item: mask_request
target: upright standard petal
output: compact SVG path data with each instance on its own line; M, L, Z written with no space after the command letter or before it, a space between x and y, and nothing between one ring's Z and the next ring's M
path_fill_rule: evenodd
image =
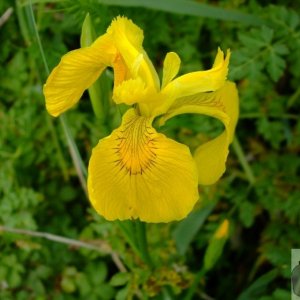
M102 139L94 149L89 163L88 190L91 203L99 214L109 220L139 219L148 222L167 222L184 218L192 209L198 198L198 187L197 169L188 147L169 139L162 134L157 133L151 125L153 119L137 115L135 109L131 109L124 114L122 125L112 133L109 137Z
M71 51L63 56L57 67L52 71L44 86L44 93L46 100L46 108L51 115L57 116L71 107L78 102L84 91L92 85L106 67L111 66L114 70L114 84L116 88L125 81L130 80L141 79L148 93L158 92L159 88L159 80L156 72L152 64L142 46L143 38L143 31L131 21L123 17L118 17L113 21L106 34L99 37L91 46Z
M136 25L130 20L124 17L117 17L110 26L107 31L111 37L114 43L120 54L123 58L126 65L131 73L131 78L140 77L144 81L147 86L159 91L159 81L158 76L151 61L148 57L142 46L143 40L143 31Z
M215 91L221 87L225 82L227 77L229 61L230 57L230 51L228 50L225 59L224 54L219 48L218 52L214 62L213 66L210 70L193 72L183 75L177 78L169 83L165 87L161 92L165 96L166 100L163 104L161 110L162 112L166 112L168 109L176 99L193 95L198 94L204 92L208 92Z
M194 154L194 158L197 164L199 179L199 183L202 184L207 185L215 183L222 175L225 171L225 165L228 154L228 149L229 145L232 141L238 117L238 94L235 84L231 82L226 82L224 86L215 92L209 93L202 93L192 96L179 99L172 105L166 115L161 118L161 124L165 123L170 118L176 115L187 113L196 113L203 114L217 118L223 122L225 128L224 132L215 138L197 148Z
M172 81L173 79L178 73L180 66L181 61L180 60L179 56L174 52L168 52L166 56L163 65L163 75L162 84L161 88L163 89L166 85Z

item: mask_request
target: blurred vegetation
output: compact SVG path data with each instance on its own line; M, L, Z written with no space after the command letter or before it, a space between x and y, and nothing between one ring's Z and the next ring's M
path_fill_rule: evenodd
M42 86L47 76L39 50L30 13L30 2L23 0L3 0L0 4L0 38L1 42L0 69L0 299L92 299L237 299L284 300L290 298L290 248L300 248L299 232L300 220L300 87L300 4L296 1L268 1L227 0L215 1L213 6L220 8L219 14L229 14L227 20L191 15L175 14L176 9L150 9L133 5L137 1L123 0L125 6L109 6L106 1L89 0L85 1L33 1L37 26L50 70L54 67L66 52L79 47L81 26L86 13L90 13L99 35L104 32L113 18L118 15L126 15L144 30L144 46L159 71L167 51L176 51L182 59L181 73L208 68L219 46L225 50L230 47L232 54L229 78L238 84L240 95L240 118L227 166L227 172L218 183L210 187L201 187L201 200L193 213L181 223L147 225L151 254L158 268L151 270L133 253L117 224L101 219L91 208L81 187L71 159L61 123L49 117L44 107ZM87 92L76 108L65 115L86 165L93 147L109 131L94 117ZM189 145L192 149L201 142L216 134L220 127L217 121L197 115L175 117L159 130ZM214 234L225 218L230 222L229 236L216 244ZM251 24L240 20L230 21L230 13L223 9L246 13L258 21ZM116 127L121 118L113 108L108 128ZM34 238L33 232L50 233L61 236L56 243L47 233ZM73 240L82 241L95 248L79 247ZM9 232L9 228L28 230L23 232ZM178 6L184 0L173 2Z

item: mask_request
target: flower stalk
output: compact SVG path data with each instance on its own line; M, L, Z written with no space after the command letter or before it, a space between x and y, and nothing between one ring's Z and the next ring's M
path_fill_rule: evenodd
M94 113L97 119L99 119L103 125L106 121L107 109L107 105L105 105L107 93L105 93L105 89L102 89L103 85L105 85L105 81L107 80L105 72L101 78L100 78L93 84L88 88L90 99ZM90 46L96 38L96 32L93 25L91 17L88 12L85 18L82 27L80 42L82 48Z

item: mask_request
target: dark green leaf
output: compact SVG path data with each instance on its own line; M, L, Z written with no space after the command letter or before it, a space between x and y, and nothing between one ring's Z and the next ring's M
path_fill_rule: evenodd
M281 57L277 55L273 49L271 49L269 53L268 59L267 70L273 80L274 81L276 82L282 75L284 71L286 65L285 61Z
M255 207L252 203L244 201L244 202L241 203L240 208L240 218L243 223L245 226L246 227L250 227L253 223L254 219Z
M218 7L189 0L163 0L165 1L157 0L97 0L101 3L107 5L127 6L132 7L142 7L157 10L159 10L171 13L191 15L195 16L212 18L215 19L231 21L235 21L248 24L259 25L263 24L262 20L256 16L250 15L236 11L224 9Z
M185 219L178 224L173 233L173 237L175 241L178 252L182 255L184 255L193 239L216 204L211 203L204 207L193 212Z
M240 294L237 300L243 300L256 299L260 296L264 294L267 288L268 284L269 284L276 278L278 274L278 270L273 270L267 273L266 273L253 282L247 289Z

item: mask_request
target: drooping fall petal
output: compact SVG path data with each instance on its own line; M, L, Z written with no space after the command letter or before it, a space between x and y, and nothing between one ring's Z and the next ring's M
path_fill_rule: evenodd
M98 145L94 149L89 164L88 187L90 201L98 213L109 220L139 219L148 222L167 222L184 218L192 209L198 198L198 186L197 168L188 148L184 145L176 142L155 131L151 125L152 118L138 116L133 108L124 115L122 125L109 136L99 141Z
M231 82L226 82L224 86L218 90L210 93L202 93L193 96L177 99L170 108L166 115L163 116L160 121L162 125L168 119L176 115L187 113L198 113L214 117L223 122L225 129L223 133L210 141L199 146L194 153L194 158L197 164L199 179L199 184L213 184L220 178L225 171L225 165L228 154L228 149L229 145L232 141L238 117L238 94L235 84Z
M110 40L107 36L101 36L92 46L71 51L63 56L58 66L53 69L44 86L44 93L46 101L46 107L49 113L53 116L57 116L76 104L82 95L84 91L92 85L106 67L113 59L115 55L115 50L111 47Z

